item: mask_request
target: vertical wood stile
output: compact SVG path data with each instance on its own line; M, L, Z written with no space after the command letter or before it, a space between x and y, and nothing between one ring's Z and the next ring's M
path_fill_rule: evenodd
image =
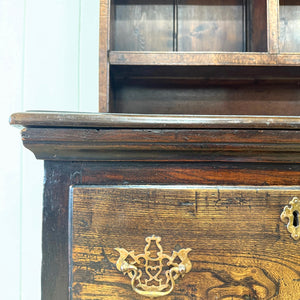
M268 52L274 54L275 52L275 54L279 52L279 0L268 0L267 5L268 3L268 10L267 14L268 22Z
M99 47L99 112L109 112L109 68L108 53L110 46L110 4L110 0L100 0L100 14Z
M249 4L247 0L243 0L243 28L243 35L244 33L243 40L243 52L247 52L248 51L249 39L249 23L248 25L249 17Z
M173 0L173 51L177 52L178 50L178 0Z

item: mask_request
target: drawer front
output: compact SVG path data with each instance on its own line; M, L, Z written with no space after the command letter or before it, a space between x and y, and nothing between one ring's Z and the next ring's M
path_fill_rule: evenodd
M280 216L284 208L295 197L300 198L300 187L243 187L197 186L153 186L75 186L70 189L70 281L72 300L101 299L147 299L148 292L141 295L132 289L140 283L135 279L132 285L133 270L124 274L117 269L121 251L133 252L127 258L127 264L134 265L133 259L139 255L145 259L149 250L149 260L161 251L169 257L183 249L187 250L186 257L191 263L191 269L182 276L177 276L172 292L160 299L280 299L299 300L300 290L300 241L292 238ZM151 282L146 282L147 275L144 262L137 266L143 274L140 281L149 286L150 291L160 289L160 285L167 282L166 275L167 268L164 264L158 277ZM294 212L293 227L298 226L298 215ZM158 275L158 271L153 269L152 276ZM153 235L161 238L158 244ZM146 237L151 237L147 245Z

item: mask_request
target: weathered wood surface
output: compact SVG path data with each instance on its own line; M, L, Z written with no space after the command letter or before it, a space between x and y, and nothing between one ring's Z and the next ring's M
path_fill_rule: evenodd
M107 54L110 48L110 0L100 0L100 9L99 42L99 112L105 113L109 111L110 85L110 65L108 60L108 56Z
M173 51L173 1L167 0L154 1L134 0L114 0L112 7L114 18L111 22L113 22L112 40L113 50L126 51Z
M68 210L69 186L74 184L105 185L166 184L195 185L254 185L258 186L279 185L300 185L300 165L290 164L234 164L209 162L209 163L150 163L108 162L103 163L95 162L67 162L45 161L45 177L43 227L43 257L42 280L42 300L68 299L69 292L68 287Z
M268 4L267 14L268 18L268 49L269 53L275 54L279 53L279 1L277 0L267 0Z
M247 29L246 36L247 41L246 46L246 51L253 52L268 52L268 21L271 22L271 18L268 14L268 1L264 0L265 1L257 0L252 0L250 1L245 1L247 6L246 15L247 13L246 19L248 23L245 25Z
M216 51L241 52L245 51L245 41L244 37L245 33L245 20L243 17L243 13L244 9L242 0L233 0L227 1L213 0L209 1L205 0L180 0L178 7L178 51Z
M243 162L270 162L285 163L289 162L300 163L300 131L250 130L156 130L96 129L28 128L23 130L22 135L24 146L32 151L38 159L57 160L72 160L125 161L220 161Z
M10 124L23 127L51 127L96 128L162 128L189 129L204 128L208 129L211 128L220 129L237 128L262 129L266 128L271 129L300 129L300 116L231 116L226 115L222 116L203 116L183 115L135 114L87 113L65 112L32 111L23 113L16 113L10 116Z
M109 61L111 65L188 65L192 66L211 65L230 65L235 66L239 65L244 66L297 66L300 62L300 54L279 54L257 53L215 53L171 52L138 52L114 51L110 51L109 56Z
M300 52L300 2L297 0L280 0L280 10L279 8L280 14L280 35L279 46L281 52Z
M145 245L144 238L153 234L162 237L162 247L170 255L174 248L192 248L189 256L193 265L191 272L177 282L173 294L163 299L223 299L227 297L234 299L280 299L299 300L300 290L300 263L299 244L292 239L280 219L280 214L284 206L295 196L300 196L300 187L217 187L162 186L92 187L73 187L70 201L73 201L72 240L72 283L73 300L94 299L143 299L131 291L130 280L117 270L115 264L119 256L114 247L124 248L129 251L134 250L136 254L142 253Z

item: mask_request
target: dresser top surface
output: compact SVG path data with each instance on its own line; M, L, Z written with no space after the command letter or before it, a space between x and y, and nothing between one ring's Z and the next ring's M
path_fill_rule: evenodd
M63 127L80 128L147 128L170 129L232 129L236 128L255 129L300 129L300 116L267 116L227 115L180 115L150 114L135 114L91 113L66 112L44 111L29 111L22 113L16 113L10 116L10 124L15 126L26 127L42 127L59 128Z

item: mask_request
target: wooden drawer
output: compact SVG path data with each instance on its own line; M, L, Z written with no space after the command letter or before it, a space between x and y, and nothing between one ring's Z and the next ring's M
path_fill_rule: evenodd
M164 253L171 256L172 252L185 248L191 249L188 255L192 265L191 270L183 277L179 277L172 292L160 299L279 299L300 300L300 243L292 238L280 216L285 206L296 196L300 198L300 187L260 187L198 186L163 186L75 186L71 188L70 205L70 246L70 281L72 300L103 299L148 299L132 290L130 278L118 270L116 266L120 253L114 248L123 248L129 251L134 251L134 255L144 254L146 243L145 238L153 235L161 237L160 244ZM158 251L153 239L150 244L151 256ZM163 267L160 277L164 275L167 268ZM148 277L143 275L142 280Z

